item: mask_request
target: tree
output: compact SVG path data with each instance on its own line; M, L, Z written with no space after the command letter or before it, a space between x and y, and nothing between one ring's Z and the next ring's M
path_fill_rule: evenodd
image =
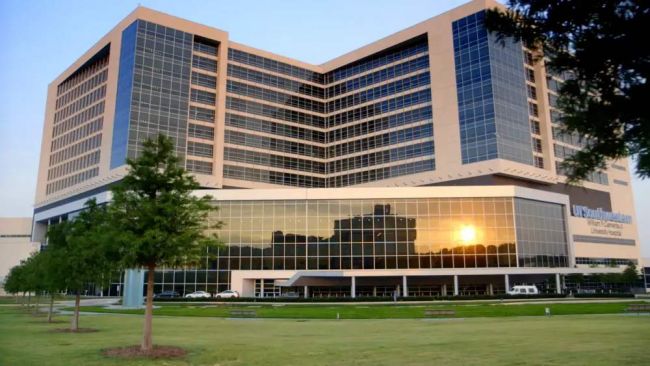
M208 224L208 213L217 208L210 203L211 198L207 196L199 198L191 194L200 187L196 180L179 165L180 160L175 154L172 139L161 135L155 140L148 140L143 143L143 149L137 159L127 159L128 173L121 182L112 188L113 198L110 205L112 226L116 231L115 239L120 247L124 265L128 268L147 268L147 285L145 318L141 351L147 353L153 351L152 334L152 324L154 273L159 266L175 267L196 263L208 253L208 247L218 245L216 237L207 235L206 230L210 228ZM214 227L218 227L221 223L215 223Z
M614 258L610 258L608 264L609 267L616 268L618 267L618 263L617 262Z
M34 291L35 295L35 301L36 301L33 313L39 313L39 308L40 298L43 292L46 290L45 285L45 281L47 276L45 270L45 261L47 260L44 253L40 252L35 252L30 256L26 262L26 273L24 279L30 291Z
M561 120L565 133L575 133L585 137L583 149L562 163L570 182L583 181L591 172L605 169L607 159L618 159L630 156L636 156L636 173L643 178L650 177L650 113L646 105L650 92L647 82L650 75L650 47L645 46L650 29L650 2L638 0L612 0L592 1L570 0L510 0L506 11L495 9L487 11L486 26L503 42L509 37L520 40L530 48L544 55L544 63L553 74L569 76L559 91L558 105L562 112Z
M43 287L49 293L50 299L48 314L48 322L52 322L54 300L56 295L61 292L66 290L67 280L67 274L65 271L69 269L68 257L67 256L65 237L68 226L56 224L49 227L47 232L48 244L48 248L40 253L43 269L45 276L42 280Z
M625 269L621 274L621 281L631 286L633 286L638 283L639 279L639 273L638 273L636 265L634 263L630 262Z
M42 277L40 258L38 256L38 252L31 254L28 258L21 263L22 267L20 279L21 283L21 288L23 292L27 292L28 300L27 306L29 310L31 306L31 293L34 292L36 300L35 311L38 311L38 299L39 293L42 289L42 285L40 281Z
M94 199L87 201L83 210L72 220L66 221L53 225L48 232L48 245L46 250L51 252L52 288L65 288L69 292L75 293L75 308L71 323L71 331L79 331L79 321L80 295L86 288L88 284L104 284L108 282L114 272L119 270L120 257L112 239L114 233L107 216L107 207L98 205Z
M65 260L65 258L59 258L54 255L54 251L50 250L45 250L39 253L41 268L40 272L43 274L40 279L42 288L49 294L50 300L48 310L48 322L52 324L54 302L55 296L65 289L64 286L65 282L63 277L64 275L60 270L65 267L61 264L61 259Z
M7 276L5 277L3 287L6 292L11 294L16 295L16 301L18 301L17 293L24 292L24 287L22 278L24 271L24 261L19 264L11 268Z
M22 263L22 265L14 268L20 271L20 279L21 283L18 288L23 288L24 290L36 292L36 305L35 312L38 312L38 301L40 293L47 292L50 296L50 301L48 315L48 322L52 322L54 295L64 289L60 277L60 269L64 267L60 261L56 261L51 250L45 250L33 254L32 256ZM59 260L67 260L65 257Z

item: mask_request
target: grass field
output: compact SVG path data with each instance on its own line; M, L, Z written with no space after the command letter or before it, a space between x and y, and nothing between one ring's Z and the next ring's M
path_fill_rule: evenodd
M13 296L0 296L0 305L11 304L16 304L17 300L20 304L23 301L27 302L29 297L25 297L19 296L17 297ZM61 300L74 300L74 296L67 296L57 295L54 299L58 301ZM41 296L38 300L40 304L49 303L50 299L49 296ZM36 301L36 297L32 296L30 301L33 305ZM96 297L84 297L84 299L91 299Z
M378 319L395 318L400 319L423 318L425 309L454 309L457 317L466 318L479 317L538 316L544 315L545 308L549 307L553 315L602 314L618 314L623 313L626 307L632 302L610 303L564 303L542 304L504 304L495 302L493 303L447 304L406 304L386 305L371 304L355 305L334 305L294 304L281 306L268 304L252 305L210 305L188 304L179 305L165 304L153 311L155 315L199 317L230 317L230 310L237 309L253 310L259 318L330 319L336 319L338 314L341 319ZM82 307L82 311L92 312L138 314L142 314L143 310L120 310L89 306Z
M172 361L128 360L107 359L99 353L102 348L138 344L143 323L141 317L108 314L82 316L81 327L94 327L100 332L81 334L52 333L50 329L68 326L65 324L48 324L15 308L2 307L0 311L0 365L217 365L422 365L445 364L482 365L502 364L533 365L561 364L566 365L639 365L650 364L650 316L596 315L537 317L476 318L439 320L405 319L375 320L338 320L237 319L185 317L160 317L154 319L154 343L181 346L189 351L187 358Z
M0 304L15 304L17 299L16 297L10 296L0 296ZM18 297L18 301L20 301L23 299L19 298Z

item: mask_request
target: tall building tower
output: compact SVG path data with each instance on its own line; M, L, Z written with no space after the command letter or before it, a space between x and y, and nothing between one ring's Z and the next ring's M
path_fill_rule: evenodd
M486 30L484 20L485 9L502 5L490 0L476 0L317 66L232 42L226 32L144 8L139 6L49 85L34 217L34 239L42 240L47 225L74 215L87 199L110 200L109 188L126 174L125 159L138 157L144 140L162 133L171 137L186 169L193 173L203 188L218 197L239 197L236 189L252 189L248 195L264 201L293 195L282 188L324 188L319 197L402 199L449 193L448 187L441 189L423 187L452 186L458 198L473 190L488 198L489 187L510 186L513 197L551 201L563 208L558 219L566 226L559 238L528 236L518 225L549 227L554 225L530 217L543 217L542 210L511 227L516 231L517 266L559 267L570 268L608 264L623 265L640 259L628 162L612 162L606 172L594 173L582 187L567 186L559 162L582 147L583 139L561 133L556 98L563 77L551 74L522 43L507 42L501 47ZM338 253L338 259L314 268L334 270L367 266ZM386 261L383 268L423 268L422 260L411 263L409 258ZM361 220L378 214L372 208L392 206L380 200L359 213ZM220 288L233 286L230 266L225 280L204 281ZM281 270L309 270L310 254L306 252L305 266L298 262ZM331 226L353 222L353 212L334 218ZM268 243L269 248L288 241L286 231ZM409 212L392 212L396 219L417 222ZM407 258L418 243L405 244ZM362 191L344 187L377 187ZM513 205L524 213L526 204ZM239 270L255 267L239 263Z

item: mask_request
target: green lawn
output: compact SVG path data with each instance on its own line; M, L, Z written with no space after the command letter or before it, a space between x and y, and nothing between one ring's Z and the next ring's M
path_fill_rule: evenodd
M598 314L620 314L633 301L622 303L587 303L525 304L478 303L472 304L420 304L416 305L408 304L384 305L373 304L353 305L316 305L312 304L300 305L295 304L280 306L267 304L253 305L240 305L232 304L228 305L170 304L160 304L160 308L154 310L154 314L172 316L217 317L229 317L230 310L235 309L255 310L257 317L265 318L324 319L335 319L338 313L341 319L379 319L394 318L403 319L423 317L425 309L452 309L456 311L456 316L461 318L480 317L535 316L543 315L545 307L549 307L553 315ZM114 313L143 314L143 310L114 310L91 306L82 307L82 311Z
M28 298L26 295L25 297L21 296L0 296L0 305L11 304L16 304L16 300L18 303L22 303L23 301L28 302ZM54 298L58 301L63 300L74 300L74 296L70 295L68 296L58 295ZM50 299L49 296L39 296L39 304L49 303ZM36 304L36 297L31 295L31 304ZM98 297L84 297L84 299L92 299Z
M15 304L16 302L16 297L10 296L0 296L0 304ZM20 297L17 301L21 301Z
M154 319L154 343L181 346L190 351L185 359L173 361L123 360L107 359L100 354L101 348L138 344L143 320L139 317L109 314L82 316L81 326L98 328L99 332L82 334L51 333L50 329L68 325L42 323L43 319L29 316L18 310L0 307L0 365L198 365L422 365L445 364L480 365L503 364L532 365L611 365L615 364L636 365L650 364L650 316L601 315L538 317L477 318L449 320L397 319L385 320L344 320L232 319L187 317L162 317Z

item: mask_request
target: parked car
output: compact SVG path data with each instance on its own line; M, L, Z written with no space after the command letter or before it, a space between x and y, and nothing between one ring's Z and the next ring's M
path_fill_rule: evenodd
M216 298L218 299L223 298L239 298L240 296L238 292L233 290L227 290L216 294L215 297Z
M507 294L512 295L535 295L539 294L539 292L536 286L532 285L518 285L520 286L515 286L509 291L507 291Z
M184 297L187 298L210 298L211 296L211 294L207 292L203 291L196 291L185 295Z
M163 292L156 294L154 294L154 298L159 299L172 298L176 298L181 297L179 293L175 291L163 291Z

